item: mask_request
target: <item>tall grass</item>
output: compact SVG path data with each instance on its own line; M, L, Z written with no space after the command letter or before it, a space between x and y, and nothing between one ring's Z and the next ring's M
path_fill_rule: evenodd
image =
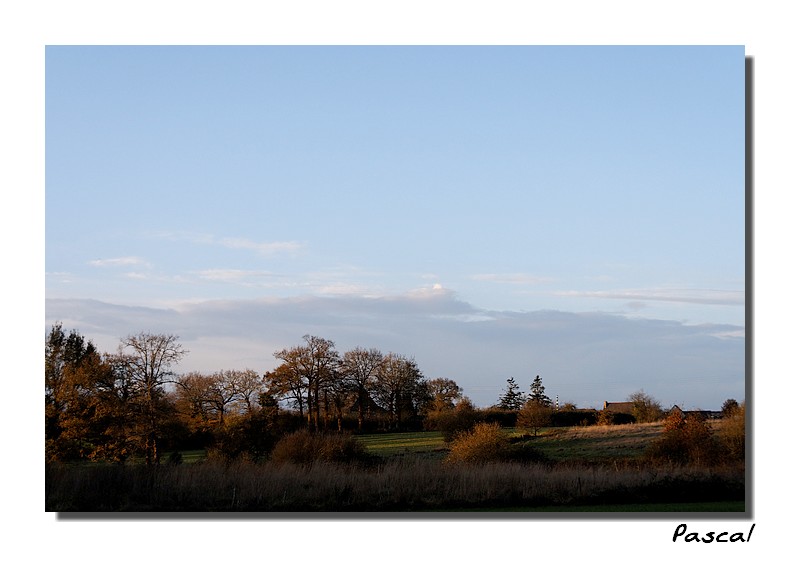
M53 511L401 511L477 507L568 505L662 502L682 502L744 499L744 470L739 467L714 468L682 467L642 468L629 467L618 470L606 467L560 466L514 463L492 463L449 466L427 459L409 458L389 461L378 466L336 463L314 463L309 465L241 462L230 464L210 462L150 468L139 466L71 466L48 464L46 470L46 510Z

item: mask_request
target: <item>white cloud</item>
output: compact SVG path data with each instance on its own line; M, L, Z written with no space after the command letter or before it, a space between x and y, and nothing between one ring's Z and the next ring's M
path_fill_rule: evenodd
M304 244L294 241L257 242L244 238L223 238L216 241L224 247L235 249L243 249L254 250L260 254L267 255L284 252L294 252L304 248Z
M212 234L181 231L179 232L159 232L152 235L158 238L176 241L184 241L199 245L220 246L231 249L239 249L252 250L262 255L267 255L296 252L306 247L304 243L293 241L272 241L260 242L241 237L218 237Z
M139 272L127 272L124 276L130 279L141 280L145 280L150 278L147 274Z
M127 256L129 257L124 257L93 260L89 262L90 265L98 267L132 266L133 265L150 266L147 262L141 258L133 256Z

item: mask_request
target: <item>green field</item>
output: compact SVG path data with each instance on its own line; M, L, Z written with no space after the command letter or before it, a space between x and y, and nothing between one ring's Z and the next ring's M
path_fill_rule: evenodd
M642 455L650 443L659 437L663 430L663 423L646 424L551 428L542 431L536 439L530 441L549 458L555 461L569 461L573 460L596 461L637 458Z
M558 427L542 429L534 439L529 433L511 428L503 429L511 438L536 447L549 459L556 462L583 461L597 462L634 459L642 455L649 444L661 434L663 427L662 423L580 427ZM420 458L441 459L447 454L447 446L440 431L416 431L414 432L358 434L357 438L370 454L387 459L411 456ZM205 455L203 450L181 451L182 463L192 463L202 461Z
M663 424L651 424L581 427L546 428L540 431L536 437L532 438L523 431L510 428L503 429L513 439L526 439L523 442L534 446L543 452L546 457L554 461L563 461L584 460L597 461L635 458L642 455L648 445L662 433ZM410 455L427 458L442 458L448 449L440 431L421 432L385 433L359 435L358 438L369 453L382 458L402 457Z
M369 453L379 457L386 458L400 457L410 455L435 458L443 456L446 451L446 445L442 434L436 430L432 432L415 432L371 434L359 435L358 439Z

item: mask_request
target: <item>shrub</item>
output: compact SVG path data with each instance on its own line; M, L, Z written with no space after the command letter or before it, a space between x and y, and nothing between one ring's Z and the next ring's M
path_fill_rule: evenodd
M745 456L745 407L743 403L740 407L737 403L737 406L729 411L728 415L722 421L718 434L719 440L723 454L727 457L734 460L744 460Z
M478 423L471 431L460 433L451 444L450 452L446 458L446 462L453 463L482 463L496 461L509 460L511 456L511 445L508 438L502 431L498 423Z
M309 464L317 461L332 462L345 462L363 460L367 459L367 453L358 440L350 434L335 433L327 434L310 432L306 430L299 430L284 436L276 444L271 454L271 460L280 463L288 463Z
M544 453L531 442L526 440L522 440L516 443L512 441L509 450L508 460L521 463L547 463L551 461Z
M270 421L262 414L257 413L252 415L234 416L228 419L225 424L214 430L214 442L209 448L208 453L210 458L231 462L238 459L259 460L267 457L275 445L277 435L272 431Z
M666 417L664 421L664 432L676 431L682 428L684 424L684 417L682 411L676 408L671 411Z
M452 410L440 412L436 417L436 421L439 429L443 435L445 442L450 443L461 433L471 430L479 420L479 414L472 403L468 398L463 398Z
M551 417L552 425L556 427L562 427L585 426L593 425L597 423L597 411L563 410L563 409L553 413Z
M596 422L597 425L619 425L635 423L637 421L632 414L613 412L607 409L605 409L597 413Z
M676 410L670 414L665 421L664 430L662 436L651 444L646 451L645 456L657 462L704 464L715 464L719 458L719 447L712 435L711 427L702 417L696 414L691 414L685 418Z
M513 410L508 410L497 407L490 407L477 410L478 414L478 418L477 421L491 423L497 423L502 427L513 427L516 425L517 411Z

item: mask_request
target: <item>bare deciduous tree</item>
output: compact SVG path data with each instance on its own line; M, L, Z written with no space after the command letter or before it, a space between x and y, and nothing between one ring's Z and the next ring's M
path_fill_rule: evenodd
M306 404L308 411L308 420L309 428L319 429L322 416L322 407L325 401L326 388L336 377L336 370L339 364L339 356L333 341L312 335L305 335L303 338L306 344L276 352L274 356L282 361L286 375L302 377L306 391Z
M364 418L368 407L370 391L374 388L383 359L383 355L377 348L368 349L358 347L345 353L342 358L341 371L344 380L356 392L358 407L358 430L362 429Z
M632 413L637 423L648 423L657 421L663 417L663 410L660 404L654 398L643 391L639 390L628 397L628 401L633 403Z
M174 377L172 369L187 353L179 342L177 335L163 334L155 334L142 332L136 335L130 335L122 339L119 347L121 359L125 361L126 368L130 378L137 388L140 401L139 411L143 427L145 463L151 465L158 463L160 458L157 445L159 426L159 403L164 393L164 385Z

